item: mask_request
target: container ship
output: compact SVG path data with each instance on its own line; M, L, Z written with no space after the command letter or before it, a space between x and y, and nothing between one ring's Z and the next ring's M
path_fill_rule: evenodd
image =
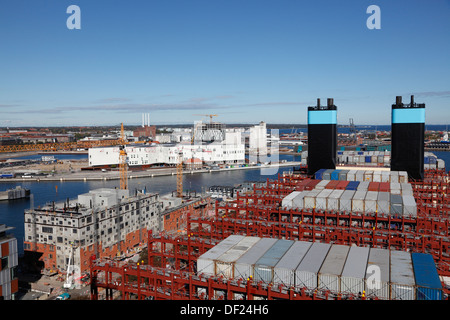
M26 188L24 188L20 186L16 186L15 188L9 189L5 191L0 191L0 201L5 200L14 200L18 199L29 198L30 196L30 190Z
M448 197L449 175L442 166L425 166L424 138L425 104L415 104L412 96L410 104L403 104L400 96L392 106L392 148L388 167L358 166L351 168L337 168L338 158L336 133L337 109L332 98L328 100L327 106L319 105L308 108L308 160L302 171L285 172L244 192L238 192L233 200L224 202L216 201L213 215L186 216L186 231L175 236L149 232L147 248L148 262L138 264L114 262L90 256L91 300L108 299L204 300L448 300L450 272L449 204Z

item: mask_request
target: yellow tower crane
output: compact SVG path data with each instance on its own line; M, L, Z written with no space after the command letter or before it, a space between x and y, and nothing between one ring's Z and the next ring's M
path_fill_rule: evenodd
M206 116L210 118L210 123L212 123L212 117L215 117L219 115L216 114L196 114L194 115L201 116Z
M127 165L127 154L125 150L125 139L123 123L121 125L121 139L120 137L121 142L119 148L119 158L120 180L120 189L124 190L128 189Z
M177 170L177 197L182 198L183 194L183 161L182 155L183 155L182 151L179 151L178 157Z

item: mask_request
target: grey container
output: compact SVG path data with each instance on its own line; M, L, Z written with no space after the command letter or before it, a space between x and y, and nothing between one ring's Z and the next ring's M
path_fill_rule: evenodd
M350 170L341 170L339 173L339 180L342 181L347 181L347 175Z
M391 171L390 174L390 182L399 183L399 175L398 171Z
M343 194L341 196L339 200L339 211L344 212L351 212L352 210L352 201L353 197L356 192L355 190L345 190Z
M390 182L390 192L393 194L401 194L401 184L397 182Z
M361 181L357 188L357 190L367 191L370 183L369 181Z
M353 212L357 212L364 213L364 208L365 198L367 191L363 190L357 190L354 195L352 201L352 210Z
M200 274L215 275L215 260L222 255L231 248L244 238L246 236L240 235L232 235L221 241L215 246L207 251L203 254L197 259L197 273Z
M329 182L329 180L321 180L315 187L315 189L321 190L325 189L326 186Z
M293 244L295 242L292 240L286 240L280 239L267 251L264 254L254 265L253 277L255 282L261 281L265 283L272 283L273 279L273 270L275 266Z
M401 195L397 194L392 194L391 192L390 203L390 214L393 215L398 216L402 216L403 214L403 199Z
M340 279L341 275L349 250L350 246L340 245L332 245L328 253L318 274L318 289L331 291L333 293L340 293Z
M349 172L347 174L347 181L356 181L356 176L357 170L349 170Z
M327 202L328 196L332 193L333 189L323 189L316 197L315 202L315 206L316 210L326 210L327 208Z
M328 169L324 171L322 175L322 179L325 180L331 180L331 173L335 170L333 169Z
M295 241L294 243L286 253L279 261L274 268L273 283L276 284L282 284L288 287L291 287L295 286L295 271L298 266L305 256L310 248L312 244L311 242L301 241Z
M417 205L414 196L410 195L402 195L403 207L403 216L409 216L413 218L417 217Z
M380 214L390 214L390 193L388 192L378 192L377 207L377 212Z
M245 280L252 276L253 278L253 269L254 265L264 253L270 249L278 240L273 238L263 238L254 245L234 263L234 276L237 280L241 278Z
M401 194L404 195L411 195L411 196L413 195L413 191L412 187L410 183L400 183L401 189Z
M374 191L368 191L366 194L364 208L364 212L367 213L373 213L377 212L377 207L378 193L380 192Z
M357 170L355 174L355 181L360 181L360 182L364 181L364 172L366 171L362 170Z
M383 300L390 300L390 254L389 250L385 249L375 248L371 248L369 254L367 264L366 277L366 285L365 289L367 298L375 298Z
M336 189L332 191L328 197L327 202L327 207L326 209L330 211L339 211L339 209L340 199L345 190L342 190Z
M351 246L343 269L341 277L341 293L348 293L356 295L362 294L365 289L365 282L368 258L369 254L370 248L366 247L361 247Z
M237 260L254 245L262 238L259 237L247 236L240 241L215 260L215 276L223 276L227 278L234 278L234 265Z
M331 248L331 244L315 242L311 246L307 253L301 262L298 266L295 271L295 287L299 289L304 288L308 289L313 290L317 289L317 279L318 273L328 252Z
M390 253L390 271L391 293L391 300L415 300L415 282L413 266L410 252L391 250Z

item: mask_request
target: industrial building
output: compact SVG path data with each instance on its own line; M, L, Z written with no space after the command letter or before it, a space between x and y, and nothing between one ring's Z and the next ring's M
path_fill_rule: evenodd
M0 300L14 300L19 288L18 283L17 271L18 263L18 258L17 239L9 232L15 228L9 227L4 224L0 224Z

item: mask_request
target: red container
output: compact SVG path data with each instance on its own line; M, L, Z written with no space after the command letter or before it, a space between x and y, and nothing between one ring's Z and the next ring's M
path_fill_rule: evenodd
M304 190L313 190L315 187L321 180L311 180L307 185L306 183Z
M339 181L339 182L336 187L335 189L344 190L345 190L349 182L350 181Z
M305 186L312 181L311 179L307 178L302 180L295 186L295 190L298 191L303 191L305 190Z
M331 180L325 187L325 189L335 189L337 185L340 181L338 180Z
M370 182L368 187L368 191L379 191L380 183L381 182Z
M388 182L380 182L379 189L380 192L390 192L390 183Z

